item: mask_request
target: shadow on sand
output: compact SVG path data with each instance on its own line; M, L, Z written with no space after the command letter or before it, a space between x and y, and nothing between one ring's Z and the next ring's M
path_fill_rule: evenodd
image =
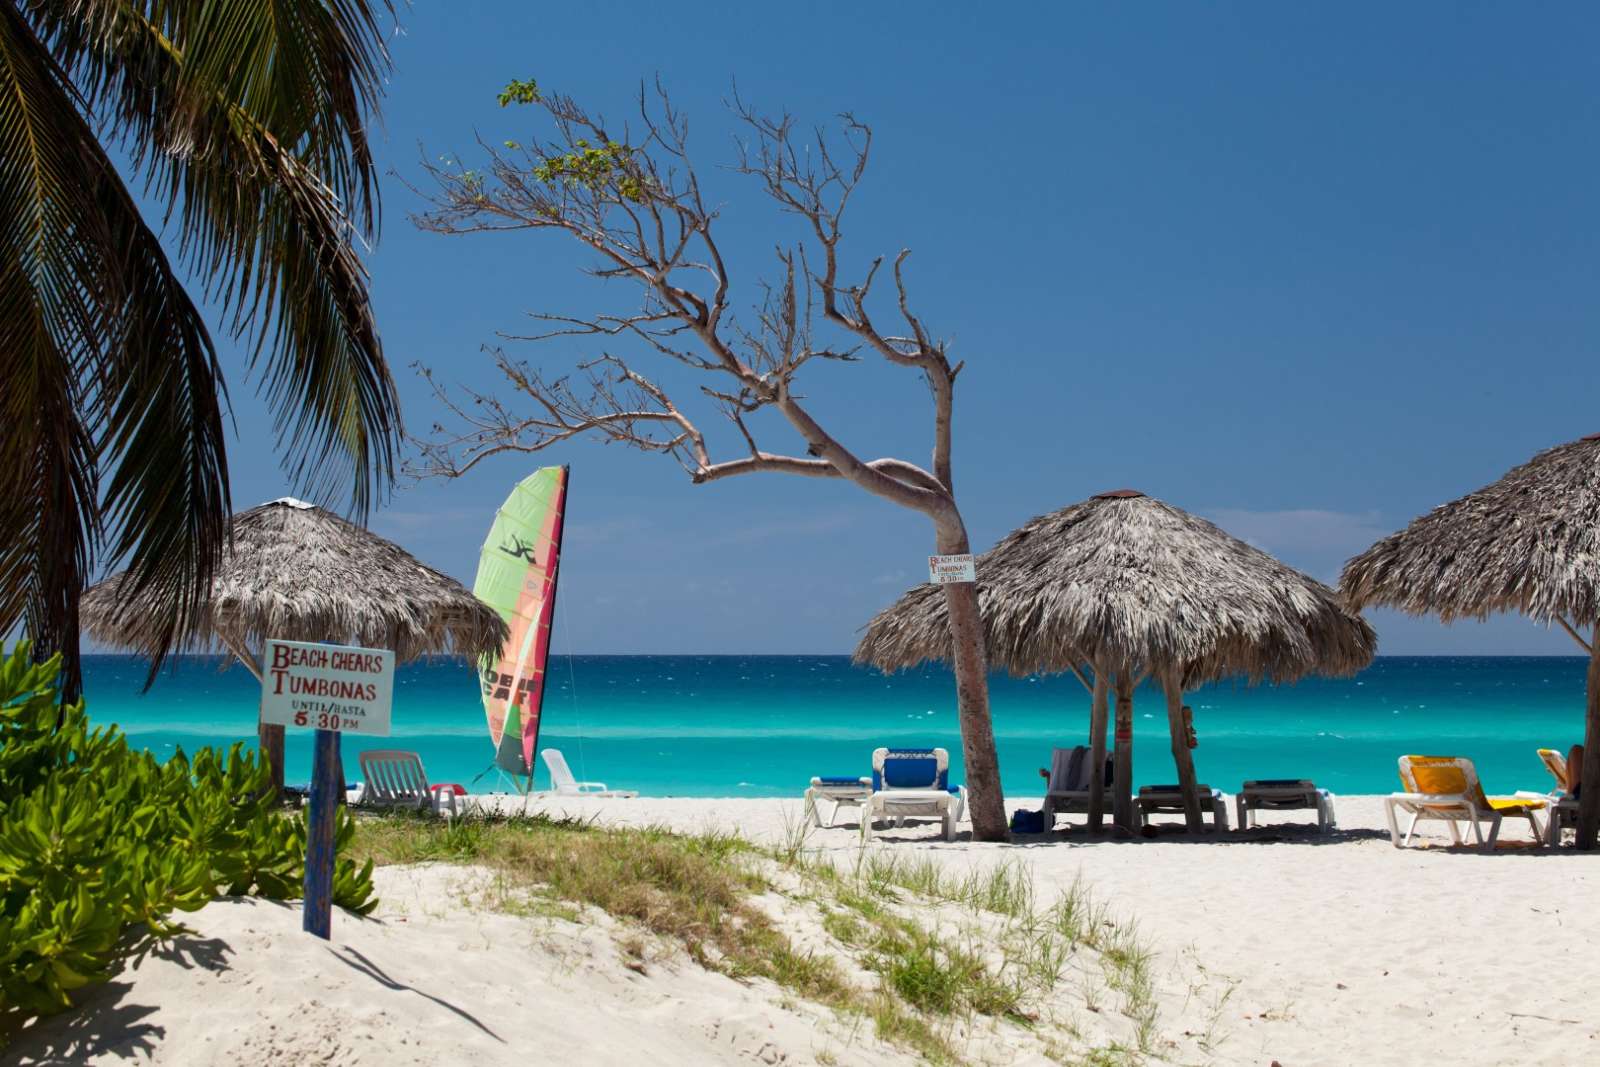
M97 1055L130 1061L148 1059L167 1032L147 1019L157 1011L157 1005L127 1001L134 984L120 976L152 959L168 961L186 969L203 969L217 974L227 969L233 949L220 939L181 935L166 942L146 941L118 966L117 977L86 992L69 1011L37 1021L17 1034L8 1055L18 1057L18 1062L42 1065L80 1064Z

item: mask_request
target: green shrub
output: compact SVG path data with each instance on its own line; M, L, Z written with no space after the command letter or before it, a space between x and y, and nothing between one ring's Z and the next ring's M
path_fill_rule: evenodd
M64 1009L73 990L108 978L119 960L151 939L165 939L182 929L169 918L175 912L196 910L221 894L291 899L301 895L306 828L303 818L279 812L269 791L270 770L238 744L224 756L209 748L160 763L147 751L132 749L116 727L91 729L83 702L62 706L55 691L60 659L32 665L24 643L0 661L0 1039L27 1018ZM358 870L348 857L337 862L334 903L363 915L374 909L370 862ZM341 809L336 848L347 851L354 832L354 821Z

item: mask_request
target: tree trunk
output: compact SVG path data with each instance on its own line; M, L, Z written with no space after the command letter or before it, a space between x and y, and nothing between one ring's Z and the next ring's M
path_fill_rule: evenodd
M1004 841L1010 838L988 699L986 641L975 583L952 583L944 586L951 645L971 823L975 840ZM970 552L970 544L961 516L951 500L947 512L935 516L936 545L940 554L962 554Z
M1090 745L1090 758L1092 766L1089 793L1087 829L1091 832L1097 832L1101 829L1104 810L1104 767L1106 756L1107 728L1109 715L1108 698L1108 674L1096 664L1091 708Z
M1581 774L1581 791L1576 843L1577 848L1585 850L1594 848L1597 830L1600 826L1600 625L1591 636L1591 653L1587 676L1586 693L1587 697L1584 751Z
M1204 827L1191 751L1188 745L1183 719L1181 687L1175 674L1170 674L1162 678L1166 699L1172 751L1183 799L1187 829L1191 832L1200 832Z
M1132 700L1133 688L1131 676L1124 670L1118 672L1115 679L1116 697L1113 782L1114 790L1114 823L1118 827L1131 833L1136 829L1132 793Z
M975 583L953 583L945 586L966 778L974 840L1005 841L1009 836L988 699L986 649ZM962 548L953 551L966 552L964 537Z

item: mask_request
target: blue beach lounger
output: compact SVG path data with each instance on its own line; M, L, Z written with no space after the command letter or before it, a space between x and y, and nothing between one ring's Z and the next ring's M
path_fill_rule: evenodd
M863 776L815 776L810 779L810 785L805 794L804 815L817 827L833 827L840 808L847 806L862 808L872 796L872 778ZM832 806L825 825L819 814L818 800L828 800Z
M964 815L966 799L965 788L948 786L948 751L942 748L892 749L879 747L873 753L872 793L861 823L863 841L870 839L874 822L879 818L893 819L900 826L906 818L937 818L941 819L945 840L954 840L956 825Z

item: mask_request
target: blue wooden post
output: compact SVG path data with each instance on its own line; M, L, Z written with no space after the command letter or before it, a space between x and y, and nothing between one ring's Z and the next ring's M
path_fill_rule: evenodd
M340 779L340 733L336 730L317 729L315 736L314 762L307 825L308 831L304 881L303 930L327 940L331 934L331 896L334 864L336 815L344 784Z

